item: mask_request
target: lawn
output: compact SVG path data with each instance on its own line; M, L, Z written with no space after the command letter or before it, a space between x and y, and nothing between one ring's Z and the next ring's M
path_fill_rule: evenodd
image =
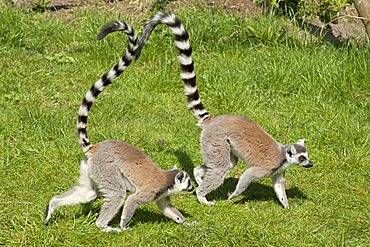
M197 220L200 225L188 227L176 224L163 216L153 203L142 206L136 212L130 223L132 230L120 233L103 233L94 225L102 202L101 198L89 204L57 208L48 226L43 225L44 210L50 198L67 190L76 183L83 154L75 138L77 111L83 97L92 84L118 61L127 45L126 37L119 33L112 34L100 42L95 39L102 25L114 20L128 21L139 31L151 13L145 13L142 17L126 15L124 11L111 13L109 8L76 9L67 14L27 12L2 5L0 12L0 179L0 245L11 246L370 246L370 197L369 193L370 173L369 139L370 131L370 46L360 46L353 44L334 44L319 37L310 36L282 17L265 17L245 18L207 9L181 9L176 12L189 32L201 98L208 111L214 115L229 113L244 115L256 121L279 142L291 143L303 137L314 165L311 169L291 168L286 173L286 185L290 209L284 209L277 200L269 178L256 181L231 205L226 201L247 165L241 162L230 173L222 186L207 197L217 204L209 207L198 203L193 193L184 193L172 198L173 203L189 221ZM90 140L94 143L108 139L119 139L129 142L145 152L164 170L176 165L192 174L192 169L202 163L199 145L200 130L196 125L196 119L187 110L171 32L164 26L158 26L142 52L140 59L127 68L122 75L99 96L89 115L88 131ZM120 222L118 216L111 224L116 225Z

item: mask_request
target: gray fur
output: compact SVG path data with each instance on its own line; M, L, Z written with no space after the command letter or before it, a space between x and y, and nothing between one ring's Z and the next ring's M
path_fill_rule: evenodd
M147 156L141 151L126 142L113 140L104 141L96 144L91 144L87 137L86 131L88 112L99 94L108 85L128 66L132 59L137 41L136 34L129 25L119 22L114 22L103 28L99 38L103 37L109 33L119 30L127 33L130 37L130 42L125 54L116 66L93 85L87 93L82 103L78 114L77 131L78 140L86 157L81 161L80 174L78 184L66 192L52 198L46 208L44 223L46 224L50 221L52 214L57 207L90 202L100 195L105 199L95 224L105 232L126 230L129 222L135 212L136 208L145 203L155 201L163 214L178 223L190 225L179 211L171 205L170 196L179 193L184 190L190 191L194 189L186 172L175 169L167 171L162 170ZM123 205L123 208L119 228L113 228L108 225ZM126 198L126 191L133 193Z
M263 177L271 176L273 181L275 192L283 206L287 208L288 204L284 186L285 171L289 166L297 164L303 167L310 167L312 166L302 140L299 140L296 144L284 145L277 142L257 124L251 120L242 116L226 115L212 117L205 108L200 100L199 94L196 83L196 79L194 71L194 64L191 57L192 50L188 38L188 34L178 18L172 14L158 13L148 21L143 30L143 34L140 38L138 46L140 52L152 31L157 24L167 24L174 33L176 47L179 51L179 60L181 68L181 76L184 81L185 93L188 100L188 108L198 120L198 125L203 129L200 140L202 153L206 164L199 166L194 169L194 176L198 186L196 193L199 202L209 205L214 204L206 199L206 195L217 188L222 184L230 169L235 166L239 158L248 164L249 167L240 178L235 191L229 196L229 201L242 193L248 187L251 182ZM301 156L305 158L304 162L299 160ZM139 57L139 52L135 55Z
M223 182L228 173L237 163L237 158L239 158L248 164L249 168L243 173L239 180L235 190L229 197L230 202L247 189L251 182L264 177L272 177L275 192L279 200L285 208L289 207L284 185L285 170L292 165L299 165L303 167L310 167L312 166L302 140L294 144L283 145L277 142L258 125L250 119L241 116L233 115L222 115L213 118L211 121L203 125L203 130L201 134L201 148L205 164L194 169L194 176L199 186L196 191L199 202L209 205L213 205L213 202L207 200L206 195L220 186ZM302 156L305 160L301 161L298 159Z

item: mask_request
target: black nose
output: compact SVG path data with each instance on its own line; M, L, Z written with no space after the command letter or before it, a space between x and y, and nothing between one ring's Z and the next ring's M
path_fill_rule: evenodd
M187 189L188 192L190 192L194 190L194 188L192 184L190 184Z
M313 166L313 165L310 161L308 164L303 167L308 168L309 168Z

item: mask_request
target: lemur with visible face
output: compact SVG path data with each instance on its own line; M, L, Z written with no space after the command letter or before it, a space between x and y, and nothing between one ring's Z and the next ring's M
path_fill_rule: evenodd
M285 208L289 207L284 184L285 170L292 165L298 165L302 167L313 167L304 145L304 140L299 140L295 143L286 145L277 142L256 123L250 119L239 115L229 115L211 116L201 102L196 83L196 76L194 72L194 64L191 56L192 50L189 40L189 36L179 18L170 13L156 13L144 26L139 42L136 54L137 58L151 33L158 24L166 24L173 33L176 47L179 52L178 58L181 68L180 77L184 81L185 93L187 97L187 106L198 120L198 124L202 129L200 140L201 148L205 163L194 169L194 176L198 186L196 191L198 202L210 205L215 205L206 199L206 195L220 186L231 169L237 164L238 158L242 159L249 167L240 178L235 190L229 197L229 201L244 192L252 181L268 176L272 177L273 186L278 199Z
M116 140L107 140L91 145L86 132L88 112L100 93L118 77L133 59L135 50L137 46L137 35L129 24L121 22L114 22L105 26L97 37L101 39L111 32L116 31L121 31L127 34L129 38L129 44L125 54L113 68L96 82L86 94L78 111L77 132L77 139L85 155L81 163L78 185L64 193L52 198L46 208L44 224L48 223L52 214L57 207L90 202L101 194L105 199L95 224L104 231L120 231L128 229L127 225L134 214L136 207L149 202L155 201L163 214L178 223L189 225L181 213L171 205L170 196L185 190L190 192L194 189L189 176L185 171L181 171L174 168L168 171L161 170L147 155L128 143ZM124 205L119 228L107 226L118 212L122 205ZM127 190L133 193L126 198Z

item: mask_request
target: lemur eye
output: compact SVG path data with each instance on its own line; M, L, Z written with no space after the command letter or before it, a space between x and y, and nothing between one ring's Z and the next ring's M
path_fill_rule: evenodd
M301 156L298 158L300 162L302 162L306 160L306 157L302 156Z

